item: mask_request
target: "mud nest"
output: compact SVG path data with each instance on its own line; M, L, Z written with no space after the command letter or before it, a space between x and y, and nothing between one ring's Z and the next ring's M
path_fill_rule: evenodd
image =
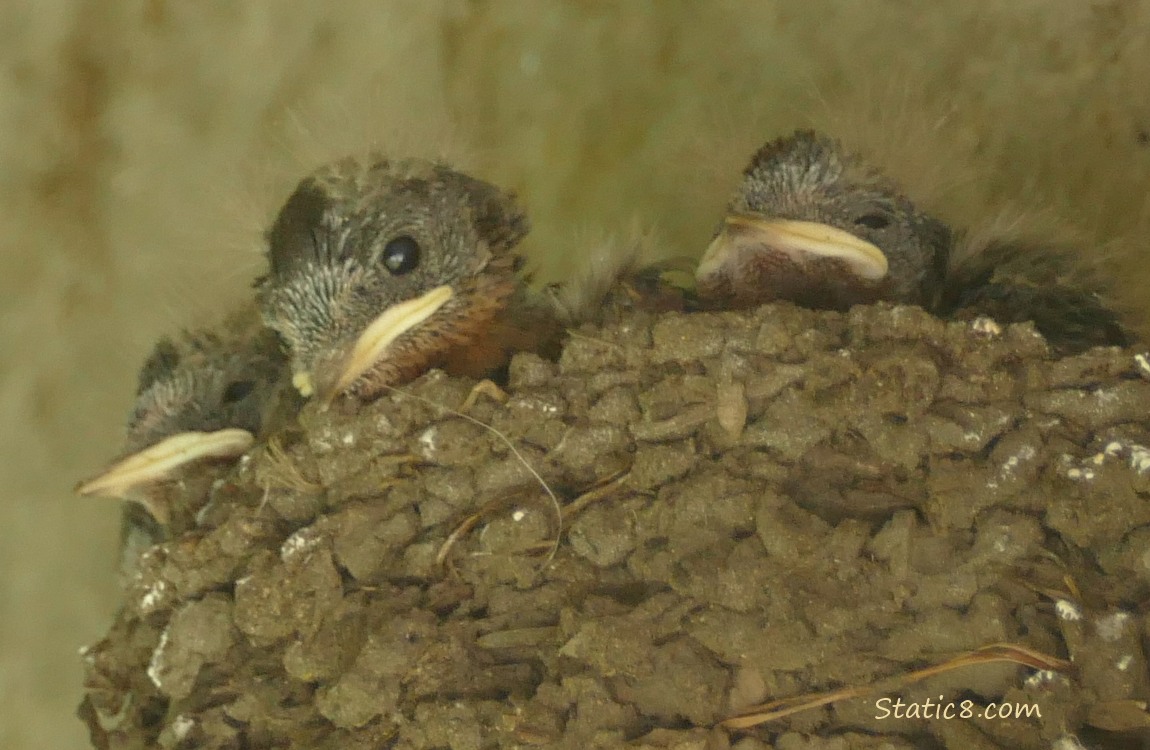
M875 306L840 314L773 305L748 313L628 315L605 327L575 331L557 363L522 354L511 364L505 402L482 395L459 414L475 383L432 372L399 392L354 409L313 405L234 467L206 467L182 485L198 521L144 556L108 636L85 651L86 693L80 712L100 748L680 748L1047 748L1074 735L1088 746L1128 747L1145 740L1150 551L1150 364L1137 352L1106 349L1056 361L1031 327L943 323L915 308ZM1049 658L1050 670L997 662L915 673L992 644L1005 643ZM766 701L859 688L859 694L760 722L724 723ZM990 705L1036 705L1041 717L944 719L921 709L926 700L980 711Z

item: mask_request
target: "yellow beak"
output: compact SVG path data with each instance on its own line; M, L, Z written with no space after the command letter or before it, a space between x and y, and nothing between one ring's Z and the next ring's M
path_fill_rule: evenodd
M739 214L731 214L725 220L723 229L706 250L696 271L696 278L701 281L721 270L742 249L769 247L785 254L799 266L820 259L832 259L840 261L854 274L864 280L873 282L882 279L889 272L886 255L876 246L850 233L822 223L779 219L768 219Z
M80 495L124 498L141 486L166 478L175 470L195 461L207 458L235 458L247 451L255 441L253 435L245 429L229 428L213 432L186 432L173 435L115 463L100 475L79 484L74 490Z
M321 383L319 395L327 400L344 391L369 370L384 356L387 350L399 337L423 323L452 298L454 294L450 285L441 285L418 297L397 303L387 308L368 325L355 342L344 361L338 378L330 388ZM316 389L307 373L297 373L292 381L305 397Z

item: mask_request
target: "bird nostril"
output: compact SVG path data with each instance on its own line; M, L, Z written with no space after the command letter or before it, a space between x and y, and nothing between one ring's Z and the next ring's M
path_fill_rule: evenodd
M890 223L890 219L882 214L874 213L866 214L856 219L856 224L867 227L871 229L881 229L887 227Z

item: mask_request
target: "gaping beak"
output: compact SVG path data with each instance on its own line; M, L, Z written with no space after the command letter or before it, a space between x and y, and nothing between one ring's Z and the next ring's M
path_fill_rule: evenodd
M327 402L348 388L373 367L386 353L388 349L399 337L423 323L452 298L454 293L450 285L441 285L418 297L403 301L390 306L374 319L360 335L344 359L337 378L331 386L322 382L318 384L319 396ZM318 390L309 373L296 372L292 382L305 397Z
M198 460L210 458L236 458L248 450L254 442L253 434L237 427L211 432L186 432L173 435L117 462L101 474L76 486L75 491L84 496L94 495L121 498L128 497L141 487L166 478L179 468Z
M744 251L761 252L766 248L781 254L796 266L802 267L818 260L838 260L847 271L868 283L877 282L887 275L888 263L885 254L876 246L848 232L821 223L778 219L769 219L739 214L730 214L725 220L723 228L707 249L696 271L697 280L702 281L719 273Z

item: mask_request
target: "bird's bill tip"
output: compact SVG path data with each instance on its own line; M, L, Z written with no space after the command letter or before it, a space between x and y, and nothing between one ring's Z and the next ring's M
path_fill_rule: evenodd
M159 442L118 461L96 477L80 482L74 489L80 496L97 496L123 498L142 486L167 478L176 470L198 460L209 458L225 459L238 457L247 451L254 442L254 436L248 431L236 427L212 432L185 432L170 436Z
M391 345L401 336L419 326L434 314L455 295L450 285L441 285L417 297L405 300L388 307L373 320L358 337L338 369L338 376L330 385L322 383L314 384L310 375L297 375L294 381L303 395L308 395L300 385L301 380L308 389L314 391L325 401L329 401L350 387L382 359Z
M723 228L708 247L696 271L697 280L702 281L722 272L735 257L746 251L760 252L765 249L785 256L793 265L804 266L816 260L831 260L840 262L849 272L865 282L872 283L884 278L888 271L888 260L880 248L846 231L818 222L766 218L741 214L731 214L725 219Z

